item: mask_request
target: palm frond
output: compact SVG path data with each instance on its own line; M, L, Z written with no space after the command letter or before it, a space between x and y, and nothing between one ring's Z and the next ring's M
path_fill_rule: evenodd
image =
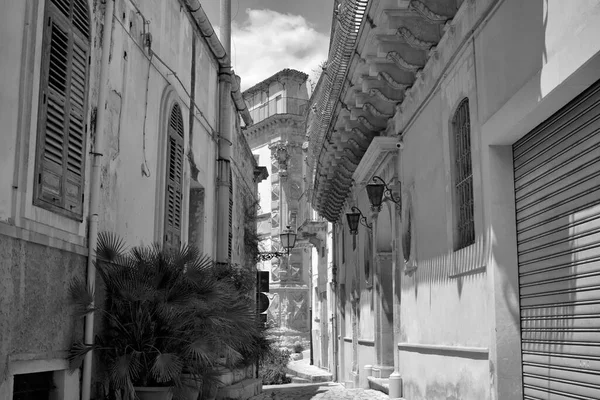
M77 318L81 318L88 314L94 310L93 303L94 305L94 294L85 281L80 277L75 277L71 282L69 286L68 291L69 295L75 306L75 314Z
M158 383L168 382L179 376L182 372L183 368L183 360L177 355L173 353L161 353L155 359L151 371L154 378Z
M98 239L96 253L97 258L110 262L118 260L125 252L126 246L124 240L114 233L110 232L100 232L98 235Z
M69 354L67 358L69 362L69 368L73 371L81 367L86 354L91 351L98 349L100 346L97 344L91 344L93 345L83 343L83 341L79 340L73 343L69 351Z

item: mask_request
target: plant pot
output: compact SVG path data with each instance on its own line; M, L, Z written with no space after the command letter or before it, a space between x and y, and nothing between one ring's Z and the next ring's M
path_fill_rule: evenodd
M187 400L197 400L202 386L201 382L197 381L191 374L182 374L182 379L184 386L181 391L181 398Z
M171 400L173 395L172 391L170 387L134 387L137 397L141 400Z

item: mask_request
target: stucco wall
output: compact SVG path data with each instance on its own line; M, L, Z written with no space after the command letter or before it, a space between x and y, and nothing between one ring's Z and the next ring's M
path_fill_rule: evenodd
M99 230L115 231L130 245L148 244L155 241L162 242L167 127L170 108L176 101L182 109L185 140L182 223L182 241L186 242L190 220L202 229L206 254L215 255L216 221L216 147L218 66L204 39L193 33L192 24L178 1L151 0L138 2L140 13L129 0L115 0L108 78L108 97L106 105L105 147L101 163ZM23 356L28 360L51 360L62 367L66 351L74 338L81 338L81 324L73 319L68 306L67 289L72 277L85 275L87 247L89 188L92 143L97 134L94 130L98 98L104 3L90 0L91 30L91 64L88 93L86 168L83 221L77 221L32 205L38 109L42 34L45 1L25 0L0 4L0 57L2 74L0 78L0 136L4 139L0 151L0 397L9 395L6 363ZM252 183L254 161L245 143L236 157L241 172L239 188ZM191 186L204 189L204 208L200 222L195 215L188 219L189 201L188 191ZM190 105L193 39L196 43L195 69L196 73L193 132L190 132ZM144 29L152 35L152 54L144 47L141 36ZM234 215L234 226L240 226L239 213ZM234 111L231 122L238 116Z
M416 237L417 269L412 275L402 276L400 366L404 384L404 396L409 399L478 399L493 398L498 391L496 356L506 369L508 356L518 358L507 346L498 344L498 351L508 352L491 356L492 341L518 342L518 321L498 315L490 319L493 308L504 302L514 302L514 298L502 300L498 297L488 297L495 280L487 277L489 251L485 221L492 210L485 208L483 198L493 191L494 182L483 179L483 167L489 163L487 147L482 150L481 127L500 110L513 110L515 114L504 113L505 122L494 121L498 129L496 142L501 141L502 125L507 133L519 116L520 92L527 86L527 97L538 102L599 50L586 44L579 47L574 43L589 43L600 13L598 2L584 2L578 5L555 1L524 2L508 0L501 2L459 51L432 94L404 133L404 146L399 167L404 189L413 191L414 219ZM452 251L452 205L449 147L451 143L450 120L458 102L465 97L469 97L471 120L476 244L457 252ZM568 52L572 52L570 60L543 73L546 64ZM510 338L499 331L508 333L507 326L497 327L499 323L514 326ZM507 379L518 379L505 369L501 374ZM516 140L506 136L506 145Z
M72 279L77 278L83 279L85 275L86 258L80 255L29 242L0 235L0 385L6 376L8 360L55 358L61 358L65 356L73 340L83 338L83 320L76 320L73 316L67 289Z

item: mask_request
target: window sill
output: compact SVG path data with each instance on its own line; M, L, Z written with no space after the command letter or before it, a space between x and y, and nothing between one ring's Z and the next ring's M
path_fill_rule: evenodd
M481 273L486 272L487 268L487 266L485 265L480 267L471 269L466 271L454 274L448 276L449 279L455 279L466 276L473 275Z

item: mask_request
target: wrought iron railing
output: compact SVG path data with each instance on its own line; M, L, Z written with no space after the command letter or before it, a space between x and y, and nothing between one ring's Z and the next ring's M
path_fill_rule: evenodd
M255 124L271 116L278 114L282 114L305 115L309 100L305 99L290 97L277 97L267 102L253 107L253 108L249 111Z
M321 216L314 210L310 201L312 196L312 189L308 189L300 196L299 201L299 211L297 221L298 226L302 226L307 222L324 222L327 220Z

